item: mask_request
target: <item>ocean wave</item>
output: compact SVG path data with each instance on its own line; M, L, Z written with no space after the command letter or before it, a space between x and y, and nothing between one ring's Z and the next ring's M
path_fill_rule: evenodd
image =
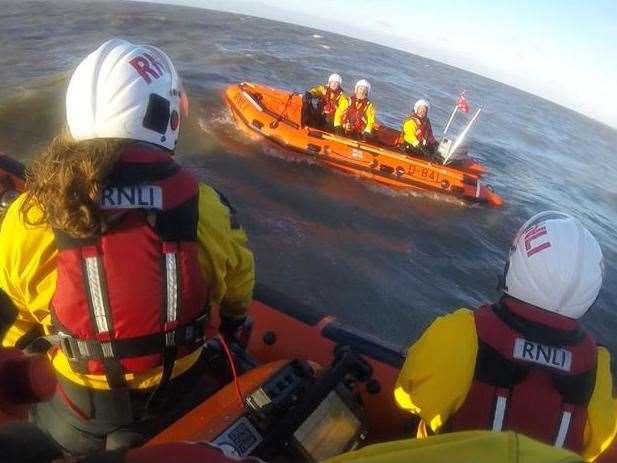
M10 95L0 101L0 150L6 153L21 159L28 159L38 152L56 135L64 129L64 92L67 80L67 75L55 75L50 77L33 81L30 87L17 87Z
M470 203L459 198L441 193L428 191L419 189L417 190L398 190L370 182L366 182L367 189L377 193L395 198L407 198L414 201L425 199L433 202L442 203L459 207L468 208L481 207L478 203Z

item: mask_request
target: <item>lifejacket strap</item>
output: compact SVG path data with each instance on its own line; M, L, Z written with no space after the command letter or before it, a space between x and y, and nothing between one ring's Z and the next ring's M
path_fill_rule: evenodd
M569 430L570 430L574 408L570 406L564 405L561 415L556 437L553 445L558 448L563 448L567 440Z
M204 314L190 324L179 327L172 331L125 339L117 339L109 342L102 342L95 340L89 340L79 339L67 334L60 332L56 338L63 352L71 362L79 362L91 360L103 360L109 358L105 345L109 344L113 345L113 358L119 360L126 358L138 357L157 354L161 354L161 346L165 344L168 335L172 335L176 346L192 346L196 348L204 342L203 332L208 321L208 313Z
M492 425L492 432L500 432L502 431L506 413L507 409L509 392L507 389L503 389L499 388L496 392L495 404L494 409Z
M349 106L343 115L342 120L343 124L350 124L353 131L361 131L366 123L364 119L364 113L370 101L366 98L360 102L360 107L356 107L357 100L354 95L353 97L351 97Z
M162 313L163 328L165 332L164 342L164 346L162 354L162 374L158 389L163 388L170 379L177 354L177 342L175 329L177 325L180 295L180 274L178 260L178 252L179 246L177 243L163 242L164 265L165 267L163 273L165 275L164 292L163 300L165 304Z
M166 388L171 378L178 351L178 342L175 329L170 328L177 328L180 295L181 287L180 274L178 266L178 254L179 244L172 242L164 242L162 250L163 252L162 275L164 276L163 287L163 304L161 318L164 331L164 338L162 354L162 369L160 382L151 394L146 403L144 411L144 417L147 416L152 405L156 403L161 394Z

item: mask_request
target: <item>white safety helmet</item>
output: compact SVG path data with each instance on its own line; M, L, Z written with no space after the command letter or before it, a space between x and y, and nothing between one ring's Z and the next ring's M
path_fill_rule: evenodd
M112 39L103 44L80 63L71 77L66 96L66 111L68 127L72 137L77 140L85 140L97 138L114 138L138 140L155 144L171 150L175 148L179 134L180 118L188 116L188 101L179 77L169 57L158 48L144 45L136 45L124 40Z
M424 99L419 99L421 100L416 101L413 107L414 113L416 113L421 106L424 106L428 109L426 110L430 109L430 105L428 101Z
M371 86L370 84L367 80L363 79L360 80L356 82L354 91L357 92L358 88L361 87L366 87L369 94L371 90Z
M582 317L595 301L602 285L604 270L603 256L600 246L592 234L576 219L566 214L553 211L547 211L535 215L524 224L515 237L505 269L505 293L528 304L574 319Z
M340 75L336 73L334 73L330 75L328 79L328 83L335 82L336 82L340 85L342 85L342 79Z

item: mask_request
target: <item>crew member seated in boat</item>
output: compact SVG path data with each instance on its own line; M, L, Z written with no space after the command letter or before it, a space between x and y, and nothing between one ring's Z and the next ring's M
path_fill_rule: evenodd
M50 336L34 341L38 348L48 342L50 357L60 383L53 401L35 406L32 419L72 455L138 444L151 426L174 414L195 389L205 365L203 335L210 305L219 305L222 322L219 329L229 343L241 332L254 286L254 262L245 233L234 219L234 211L225 198L173 160L181 119L187 115L188 101L170 57L157 48L114 39L101 45L78 65L69 82L66 98L68 134L57 136L29 168L26 190L8 208L0 229L0 285L18 310L17 319L2 339L2 345L23 347L42 333Z
M593 305L602 285L604 269L602 250L593 235L576 219L565 214L550 211L537 214L523 225L514 239L502 280L503 295L498 302L473 311L463 308L435 320L416 343L411 346L397 381L394 395L399 406L419 416L422 421L417 435L472 429L513 430L549 444L573 450L590 462L599 456L614 440L617 429L616 402L612 395L613 385L610 354L606 348L599 346L578 321Z
M329 76L327 85L320 84L312 88L306 92L303 101L302 125L306 125L331 131L334 127L334 120L335 114L338 109L344 111L348 105L348 100L342 89L342 77L338 74L334 73Z
M338 108L335 114L334 123L335 132L339 135L349 136L355 138L360 138L363 140L369 140L373 134L375 123L375 107L368 97L371 87L368 81L362 79L355 84L354 95L350 98L346 108Z
M428 117L428 112L430 105L428 101L420 98L414 105L412 114L403 122L398 144L407 153L413 155L423 155L430 157L435 153L438 143L434 138L430 121Z

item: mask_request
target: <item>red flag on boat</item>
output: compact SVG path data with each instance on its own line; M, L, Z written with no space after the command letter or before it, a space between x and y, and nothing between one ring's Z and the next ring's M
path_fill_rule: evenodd
M461 111L467 113L469 110L468 102L463 93L459 97L457 103L457 108Z

